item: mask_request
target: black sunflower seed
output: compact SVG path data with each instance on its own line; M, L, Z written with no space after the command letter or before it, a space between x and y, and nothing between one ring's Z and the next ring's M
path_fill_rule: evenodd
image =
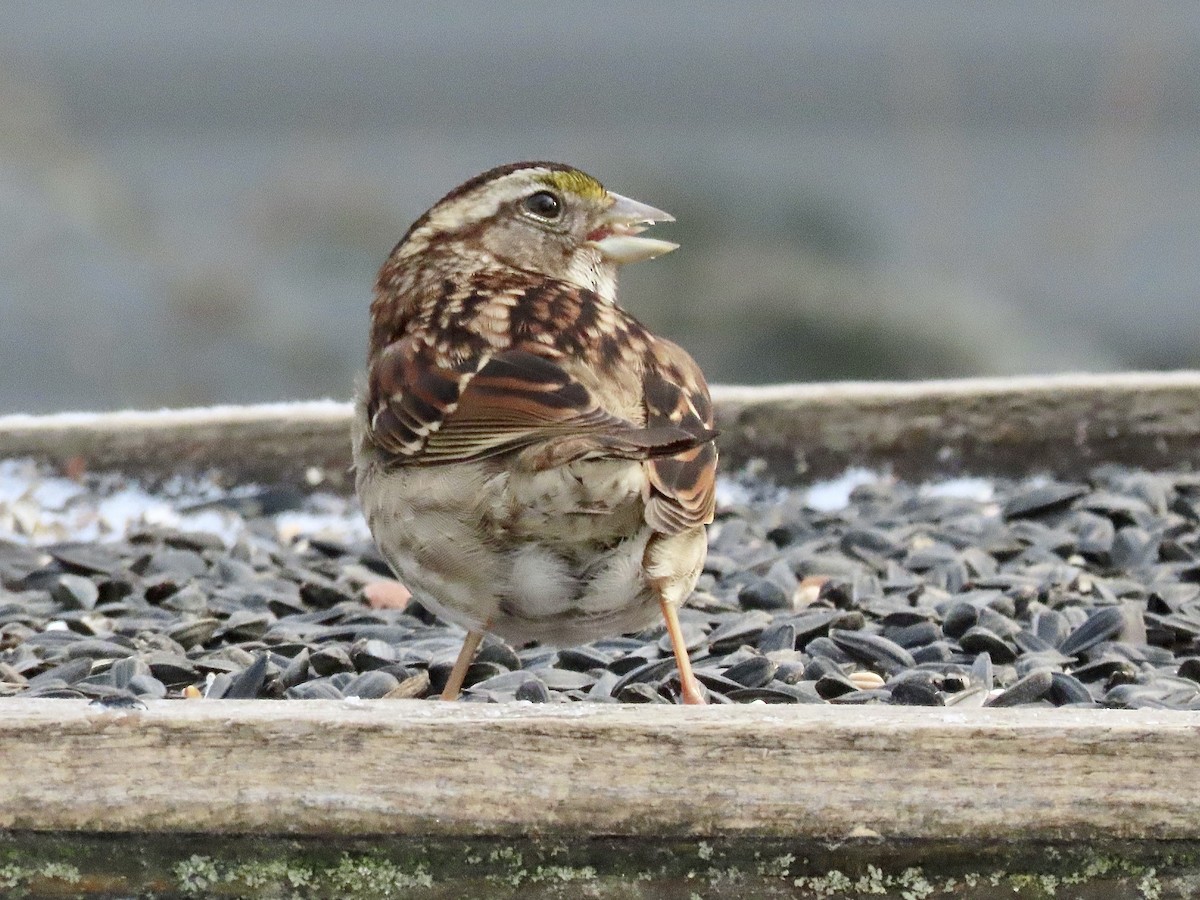
M1125 625L1126 620L1125 613L1117 606L1098 609L1064 639L1059 648L1064 654L1075 656L1101 642L1117 635Z
M1033 703L1039 700L1049 692L1053 683L1053 673L1045 669L1032 672L1016 682L985 704L990 707L1008 707L1025 705Z

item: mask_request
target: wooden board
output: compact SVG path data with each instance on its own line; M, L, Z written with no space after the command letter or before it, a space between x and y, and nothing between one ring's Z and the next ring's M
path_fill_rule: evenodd
M548 834L641 837L661 841L679 837L785 836L794 839L970 842L1200 839L1200 712L1021 710L744 706L706 708L449 704L419 701L157 701L144 711L107 711L76 700L0 700L0 829L14 830L456 836Z
M1099 462L1119 462L1154 468L1172 465L1200 466L1200 372L1115 374L893 383L859 383L713 388L725 470L760 459L771 476L785 482L833 475L852 465L878 467L912 479L959 473L1015 475L1037 470L1069 476ZM62 467L69 463L161 477L184 470L215 470L233 481L320 483L343 490L349 486L349 404L321 402L143 412L0 416L0 456L30 456Z

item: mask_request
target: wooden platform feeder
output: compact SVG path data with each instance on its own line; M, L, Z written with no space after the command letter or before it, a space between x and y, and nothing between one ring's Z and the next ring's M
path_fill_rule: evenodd
M429 701L158 701L145 710L110 711L77 701L0 700L0 890L34 896L793 897L1172 897L1200 890L1200 712L867 708L808 706L641 707L443 704ZM776 481L799 482L862 464L915 480L956 475L1082 474L1098 463L1195 469L1200 462L1200 373L716 389L724 466L754 465ZM348 491L347 405L317 403L143 413L0 417L0 456L129 473L149 480L184 471L213 471L230 482L283 481Z

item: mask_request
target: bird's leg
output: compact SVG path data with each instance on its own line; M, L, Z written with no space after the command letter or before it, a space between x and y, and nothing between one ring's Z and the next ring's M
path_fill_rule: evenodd
M685 641L682 634L676 608L664 598L660 598L660 604L675 657L679 674L683 703L690 705L706 705L703 690L692 670Z
M464 640L463 645L452 669L447 682L441 694L441 699L447 701L456 700L459 696L467 673L484 635L484 630L469 630Z

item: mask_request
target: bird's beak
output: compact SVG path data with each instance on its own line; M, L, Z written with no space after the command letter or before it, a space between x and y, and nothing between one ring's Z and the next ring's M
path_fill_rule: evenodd
M672 242L641 236L641 232L654 223L674 221L674 216L643 203L609 191L609 196L614 201L603 216L600 224L589 238L606 260L616 265L621 265L657 257L677 249L679 245Z

